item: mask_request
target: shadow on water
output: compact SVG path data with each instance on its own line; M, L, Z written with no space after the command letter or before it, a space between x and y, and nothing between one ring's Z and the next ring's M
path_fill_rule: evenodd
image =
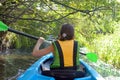
M37 60L38 59L32 56L32 55L27 53L26 55L26 53L22 54L24 53L20 54L15 53L13 54L8 54L2 55L4 54L0 55L0 80L16 80L17 77L23 72L25 71L23 70L25 70Z
M5 63L2 57L0 57L0 80L4 80L4 76L5 66L4 65Z

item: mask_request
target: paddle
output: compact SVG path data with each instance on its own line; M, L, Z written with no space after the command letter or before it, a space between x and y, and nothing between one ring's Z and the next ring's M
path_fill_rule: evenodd
M18 31L8 27L7 25L0 21L0 31L8 31L13 32L17 34L25 36L33 39L38 40L40 38L32 35L30 35L29 34L22 32Z
M23 32L18 31L8 27L7 25L0 21L0 31L7 31L14 32L14 33L22 35L33 39L38 40L39 38L35 36L27 34ZM81 53L80 51L80 54L86 55L86 56L89 60L93 62L97 62L98 56L94 53Z
M84 53L79 52L81 53L79 54L85 55L86 55L86 56L89 60L93 62L97 62L98 58L97 54L92 52Z
M87 58L88 59L93 62L97 62L98 58L97 54L92 52L88 52L87 48L86 47L82 47L82 49L81 47L79 52L81 52L79 53L86 56Z

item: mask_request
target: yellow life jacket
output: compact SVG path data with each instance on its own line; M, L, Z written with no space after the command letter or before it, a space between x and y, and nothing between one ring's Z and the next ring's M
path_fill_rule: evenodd
M58 41L53 42L55 52L54 53L54 61L52 65L51 64L51 68L61 68L70 67L74 67L80 64L79 61L78 45L78 42L73 40L62 41L58 40Z

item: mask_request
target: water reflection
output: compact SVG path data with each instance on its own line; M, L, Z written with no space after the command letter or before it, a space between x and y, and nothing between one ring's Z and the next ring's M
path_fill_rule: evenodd
M25 71L21 69L18 69L18 73L15 75L11 77L6 78L5 80L16 80L17 78L18 77Z
M2 58L1 56L0 58L0 80L4 80L4 73L5 69L4 65L5 63L3 59Z
M0 55L1 58L2 56L2 59L0 59L0 80L17 80L14 78L17 78L22 72L23 74L24 69L25 70L38 59L34 57L29 53L30 54L26 53L28 54L24 53L20 53L22 54L15 53L17 54L13 53L15 54L7 54L3 55L5 54Z

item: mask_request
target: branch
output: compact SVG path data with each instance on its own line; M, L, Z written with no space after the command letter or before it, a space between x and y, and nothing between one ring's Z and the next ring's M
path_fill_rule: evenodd
M92 9L94 10L80 10L69 6L61 3L54 0L49 0L55 3L56 4L58 4L71 9L77 11L88 14L89 16L90 14L90 12L94 12L100 10L112 10L107 8L110 8L106 6L102 6Z
M38 21L45 22L47 21L39 20L41 19L29 18L22 18L13 16L2 14L0 14L0 16L5 17L16 19L25 20L33 20Z
M90 11L93 12L100 10L113 10L109 8L111 7L107 6L101 6L96 8Z
M74 14L78 12L79 11L74 11L76 12L72 12L64 16L57 19L56 19L49 21L42 20L34 18L23 18L12 16L8 15L0 14L0 16L5 17L14 18L14 19L27 20L31 20L38 21L46 23L51 22L58 21L72 14Z
M55 3L56 4L58 4L71 9L74 10L84 13L89 14L89 12L92 12L88 10L80 10L69 6L61 3L54 0L49 0Z
M47 4L45 5L49 7L49 9L50 9L62 17L64 16L62 15L50 7L47 3L43 1L43 3ZM60 23L62 22L60 21L59 21Z
M52 21L56 21L56 20L60 22L59 20L60 20L67 17L68 16L72 14L74 14L78 12L79 11L76 11L69 13L68 14L64 16L53 9L45 2L43 1L46 5L47 6L53 11L62 17L54 20ZM67 20L67 19L66 18L66 20Z
M32 2L30 2L30 4L26 6L26 8L15 18L14 19L12 22L17 21L17 19L21 17L29 8L30 6L31 8L31 5L35 4Z

